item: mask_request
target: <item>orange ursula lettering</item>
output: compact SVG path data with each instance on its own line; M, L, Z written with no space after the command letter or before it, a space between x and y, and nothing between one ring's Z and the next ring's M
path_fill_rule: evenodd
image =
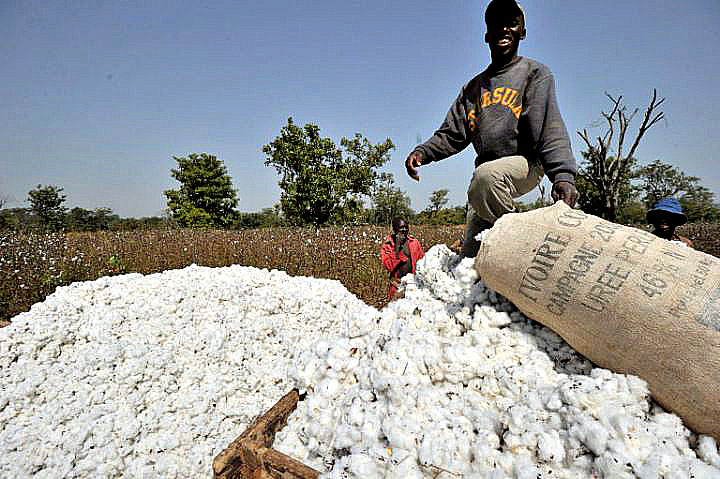
M485 91L482 95L482 103L481 107L483 108L487 107L490 103L490 98L491 96L489 91Z
M468 114L468 120L470 120L471 121L476 119L476 113L475 109L472 109Z
M522 111L522 106L519 102L520 95L518 91L508 87L497 87L492 92L488 91L482 91L480 106L476 106L475 117L471 119L477 120L479 111L479 109L487 107L494 104L500 104L510 109L516 118L519 118Z
M503 93L505 89L504 87L498 87L500 88L496 88L493 92L493 97L492 102L495 103L500 103L502 99Z
M516 91L509 88L505 88L505 93L501 101L502 105L506 106L510 106L517 95Z

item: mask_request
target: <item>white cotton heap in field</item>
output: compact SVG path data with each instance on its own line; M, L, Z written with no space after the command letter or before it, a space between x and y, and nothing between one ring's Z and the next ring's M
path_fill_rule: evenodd
M342 327L342 335L334 340L321 340L301 355L291 373L297 387L308 393L276 441L274 447L325 472L325 478L474 478L478 479L621 478L720 478L720 457L713 438L691 434L676 415L668 413L651 400L643 380L597 368L573 351L557 334L526 318L511 304L479 282L470 258L456 265L458 258L443 246L432 248L418 266L417 275L406 280L405 297L373 315L350 313Z
M226 268L191 267L147 276L131 274L63 287L0 330L0 477L186 478L212 476L211 461L257 417L295 385L308 392L274 446L325 472L327 477L530 478L579 477L699 478L720 477L720 458L714 439L692 435L677 418L652 403L642 380L594 368L551 331L524 318L512 305L477 281L470 259L456 265L458 257L442 246L431 249L414 277L406 279L406 297L379 312L354 297L337 281L292 277L284 273L237 266Z
M212 477L212 460L258 415L263 413L293 386L286 380L288 366L320 336L337 336L340 320L368 307L336 281L291 277L283 272L244 267L212 268L194 267L145 276L137 273L64 286L28 312L14 317L11 325L0 330L0 477L77 478L165 478Z

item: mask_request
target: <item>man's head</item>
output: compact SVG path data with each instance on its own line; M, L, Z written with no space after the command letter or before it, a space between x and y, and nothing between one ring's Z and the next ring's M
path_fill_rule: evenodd
M409 226L403 217L395 217L392 221L392 225L393 231L396 237L406 238L408 234L409 230Z
M515 0L492 0L485 11L485 20L487 27L487 31L485 35L485 41L489 46L493 63L498 64L504 64L514 59L517 55L520 41L524 39L526 35L524 12Z
M687 218L684 213L680 204L676 199L668 197L660 200L647 212L647 221L654 226L656 235L669 240L675 232L676 227L683 225L687 222Z

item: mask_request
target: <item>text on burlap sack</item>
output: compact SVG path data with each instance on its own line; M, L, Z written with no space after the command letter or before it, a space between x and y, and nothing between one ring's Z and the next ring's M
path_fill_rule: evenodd
M583 225L587 235L578 248L575 242L577 236L572 233L564 234L556 231L547 233L535 249L531 262L524 272L517 291L533 303L542 303L551 314L562 316L570 304L577 304L592 312L599 313L605 311L626 284L632 283L632 287L637 288L648 298L656 299L668 291L677 279L682 264L689 260L688 254L669 244L658 252L649 255L650 246L664 241L648 232L637 229L631 231L621 225L604 222L586 224L592 217L578 210L567 210L558 217L559 226L574 229ZM699 293L711 268L712 262L708 259L701 259L695 264L689 288L676 298L671 297L668 312L675 317L688 313L688 305ZM712 304L706 304L704 313L695 320L714 327L718 317ZM558 264L562 264L562 268L557 272Z

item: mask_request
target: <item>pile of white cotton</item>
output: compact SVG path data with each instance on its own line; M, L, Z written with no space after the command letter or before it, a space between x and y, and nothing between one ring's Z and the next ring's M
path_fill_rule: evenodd
M636 377L617 374L591 365L546 327L525 318L511 304L478 281L470 259L456 265L457 257L444 247L434 247L419 265L416 277L407 281L405 297L372 316L355 313L346 318L340 338L320 341L303 355L291 373L298 388L309 393L275 443L276 448L325 472L327 478L452 478L457 477L494 479L579 478L720 478L720 458L713 438L691 434L677 416L664 411L649 399L646 383Z
M415 276L406 279L406 297L379 311L364 304L335 281L289 276L282 272L236 266L225 268L192 267L148 276L132 274L65 286L0 331L0 477L94 477L161 478L212 477L211 461L258 416L295 385L308 393L275 443L275 447L327 473L327 477L398 478L689 478L720 478L720 458L714 439L692 435L677 417L652 404L644 381L593 367L552 332L526 318L477 279L469 259L462 262L444 246L431 248Z
M0 477L79 478L121 477L132 478L212 477L212 461L254 418L270 407L293 386L287 380L287 369L297 354L326 333L336 337L342 318L370 309L336 281L291 277L283 272L244 267L212 268L193 267L146 276L137 273L64 286L0 331Z

